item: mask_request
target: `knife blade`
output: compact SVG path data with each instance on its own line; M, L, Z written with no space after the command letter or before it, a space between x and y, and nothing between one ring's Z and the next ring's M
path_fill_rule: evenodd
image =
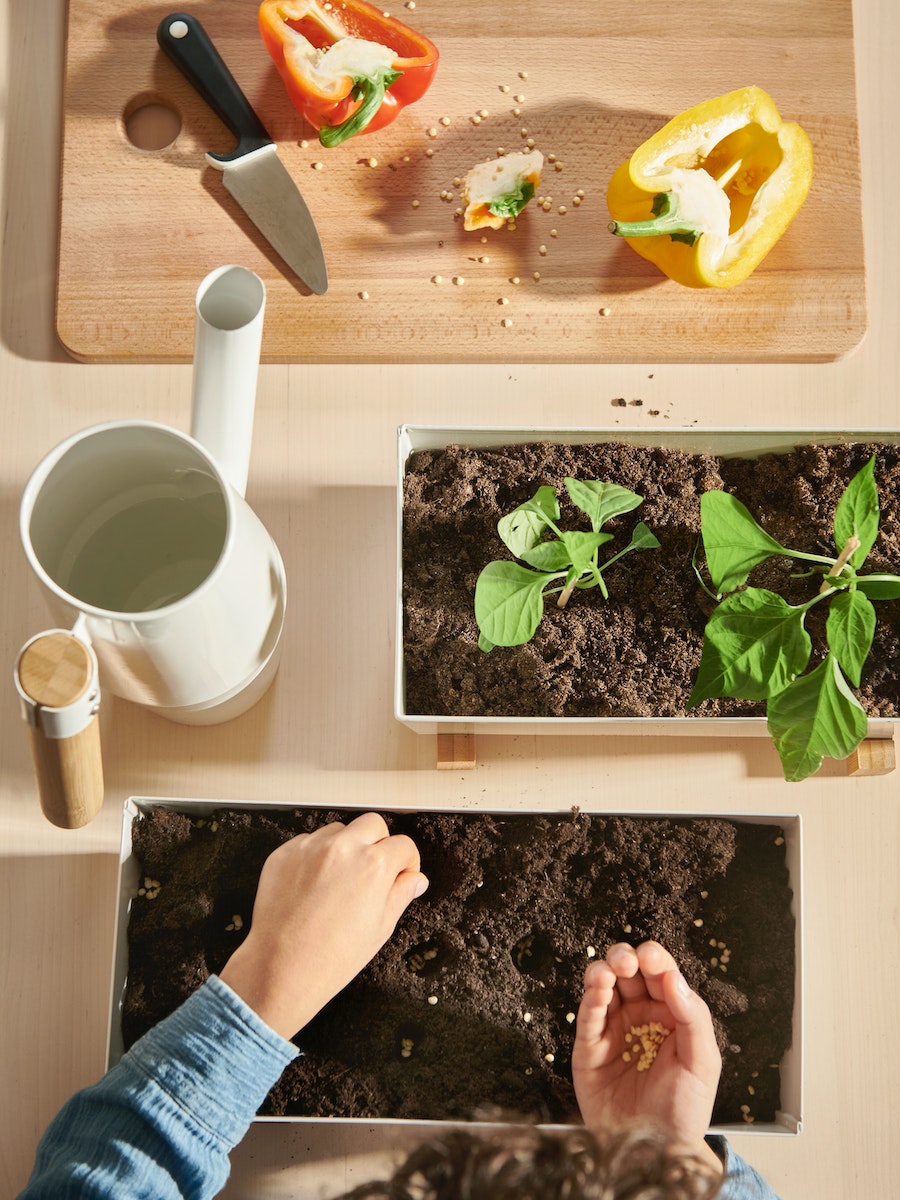
M313 292L324 295L328 286L326 262L315 223L297 186L279 158L275 144L197 18L185 13L172 13L162 20L156 33L159 46L238 140L236 148L227 154L206 153L208 162L222 171L224 186L285 262Z

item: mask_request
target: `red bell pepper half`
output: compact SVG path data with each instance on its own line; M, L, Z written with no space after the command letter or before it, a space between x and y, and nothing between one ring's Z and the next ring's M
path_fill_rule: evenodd
M438 59L438 50L427 38L363 0L263 0L258 13L260 32L295 107L319 133L319 142L328 147L337 145L358 133L377 130L389 124L405 106L421 98L432 81Z

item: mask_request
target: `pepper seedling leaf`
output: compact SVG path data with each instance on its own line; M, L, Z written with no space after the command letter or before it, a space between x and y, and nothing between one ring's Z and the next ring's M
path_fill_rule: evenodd
M853 478L847 486L836 508L834 520L835 543L838 551L842 550L849 538L854 535L860 540L860 546L854 551L849 560L850 566L859 569L874 545L878 534L880 511L877 488L874 476L874 454L866 464Z
M582 481L567 477L564 482L572 502L589 517L593 531L599 531L605 523L615 516L623 514L636 508L643 502L643 498L630 490L615 484L603 481Z
M821 663L812 671L798 679L781 693L769 700L767 707L768 729L781 759L784 777L788 782L798 782L815 773L826 756L837 759L846 758L867 734L867 716L854 696L842 674L835 656L829 652Z
M513 646L523 644L531 639L543 614L543 589L549 582L565 573L551 574L535 572L510 561L501 560L489 563L481 572L476 583L474 604L476 620L482 637L495 646Z
M518 506L499 520L497 526L498 534L511 552L517 557L523 557L522 550L529 550L541 540L543 534L552 522L559 519L560 513L555 488L546 485L539 488L531 499Z
M744 505L732 495L723 491L711 490L701 496L702 535L706 560L711 579L719 593L731 592L745 583L751 570L771 556L790 553L761 528Z
M628 546L622 553L632 550L639 550L659 548L660 544L657 538L647 526L643 522L639 522L633 532L631 540Z
M528 550L524 550L517 556L537 570L554 572L567 570L572 561L570 553L563 541L557 540L542 541Z
M697 678L688 701L689 708L710 697L725 696L754 700L771 699L790 685L797 675L805 669L811 652L811 642L804 626L805 606L790 606L780 595L764 589L748 588L722 600L708 620Z
M826 626L826 637L829 648L834 653L839 665L854 687L859 687L862 668L871 648L877 620L874 606L868 598L857 590L848 590L839 593L831 600Z
M561 534L561 542L565 548L573 571L577 577L591 570L594 565L594 557L599 546L611 540L613 535L602 531L598 532L568 531Z
M884 600L900 598L900 577L887 574L872 574L874 575L859 576L856 581L857 589L873 600Z

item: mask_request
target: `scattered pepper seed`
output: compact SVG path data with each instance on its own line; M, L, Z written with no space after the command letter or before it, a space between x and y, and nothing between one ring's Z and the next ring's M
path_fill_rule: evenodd
M508 94L511 89L509 85L505 84L501 84L499 87L499 91L504 94Z
M465 282L463 277L459 276L454 276L452 279L453 284L457 286L462 286Z
M313 170L320 171L324 169L324 164L320 161L316 161L311 164Z
M510 328L513 324L512 320L508 318L504 318L501 323L504 328Z
M500 305L508 305L510 300L506 297L499 297L497 303Z
M546 256L547 252L547 246L542 244L539 248L538 251L541 256Z
M489 110L483 108L478 111L478 115L483 119L486 119L489 115Z
M555 1055L552 1053L548 1053L544 1055L544 1060L549 1064L553 1064L555 1061Z
M364 301L369 299L369 293L366 291L360 291L358 294L359 298Z
M443 281L443 277L440 275L434 275L432 278L432 282L437 285L440 285Z
M525 103L525 96L522 94L518 94L513 97L517 104Z
M587 957L592 958L596 956L597 952L594 946L589 945L586 949L586 953Z
M611 315L611 308L604 306L599 311L601 316L606 317Z
M439 123L443 126L448 127L451 123L451 118L448 116L442 116Z
M438 997L436 995L432 995L427 998L427 1003L432 1006L437 1005L438 1001Z
M420 206L420 202L415 199L411 201L411 207L415 209L416 209Z
M524 71L518 73L519 78L524 81L528 79L528 73Z
M523 1015L523 1021L526 1023L530 1023L532 1020L532 1012L524 1012Z
M515 285L519 284L521 282L519 276L514 276L510 278L510 282Z
M699 928L703 926L704 922L702 918L698 918L693 921L694 926Z
M573 1012L568 1012L565 1017L566 1021L570 1024L574 1022L576 1018L576 1014Z
M437 127L430 127L427 131L427 136L430 138L436 138L438 133Z

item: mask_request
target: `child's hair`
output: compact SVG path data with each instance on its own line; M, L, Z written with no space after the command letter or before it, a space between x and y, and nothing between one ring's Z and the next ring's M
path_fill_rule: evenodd
M673 1150L661 1136L645 1129L623 1129L596 1136L585 1128L556 1132L528 1126L512 1126L490 1133L457 1129L431 1138L413 1151L388 1180L361 1185L341 1200L711 1200L721 1188L721 1176L699 1158Z

